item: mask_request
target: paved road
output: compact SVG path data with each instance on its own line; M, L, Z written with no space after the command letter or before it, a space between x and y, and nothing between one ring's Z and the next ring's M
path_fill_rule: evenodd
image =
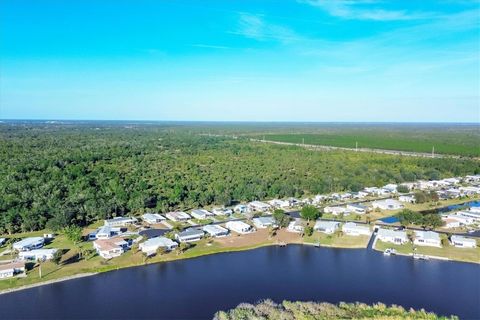
M276 141L255 139L251 138L250 141L255 142L269 143L272 144L294 146L303 147L312 150L328 151L333 150L337 150L352 151L361 152L376 153L393 155L410 156L414 157L435 158L456 158L458 159L462 157L457 155L437 154L432 155L432 153L412 152L396 150L379 149L365 148L353 148L339 147L324 145L316 145L296 143L282 142ZM477 157L473 159L478 159Z

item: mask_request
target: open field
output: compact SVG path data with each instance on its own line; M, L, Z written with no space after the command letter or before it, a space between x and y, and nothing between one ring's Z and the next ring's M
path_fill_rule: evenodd
M381 149L428 153L432 152L433 146L436 153L466 156L480 156L480 138L478 135L461 132L449 133L451 132L442 133L438 132L427 134L396 133L380 131L367 131L312 133L274 134L265 134L256 138L272 141L312 145L319 145L349 148L355 148L357 142L359 148Z

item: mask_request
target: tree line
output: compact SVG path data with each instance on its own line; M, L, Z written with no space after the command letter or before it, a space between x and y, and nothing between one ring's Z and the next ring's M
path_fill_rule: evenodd
M12 233L44 229L60 230L70 225L84 226L101 219L128 214L136 215L148 211L166 212L172 210L185 210L212 205L227 205L259 199L310 195L350 190L357 191L366 186L380 186L386 184L480 173L480 163L467 159L430 159L337 151L317 152L294 147L269 145L219 137L211 137L197 134L185 126L148 125L138 126L106 125L11 125L1 124L0 132L0 233Z

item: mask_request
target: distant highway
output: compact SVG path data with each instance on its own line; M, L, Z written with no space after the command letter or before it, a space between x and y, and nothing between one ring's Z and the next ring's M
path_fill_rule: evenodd
M364 148L352 148L340 147L324 145L317 145L297 143L282 142L276 141L256 139L251 138L250 141L255 142L268 143L272 144L294 146L303 147L310 150L326 151L337 150L352 151L361 152L376 153L394 155L407 156L429 158L461 158L460 156L456 155L438 154L415 152L382 149Z

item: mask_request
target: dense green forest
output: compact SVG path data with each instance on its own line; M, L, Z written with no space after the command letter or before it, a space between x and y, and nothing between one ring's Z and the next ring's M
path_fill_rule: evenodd
M239 201L322 193L345 190L358 190L366 186L379 186L388 183L480 173L480 162L467 159L431 159L336 151L328 152L315 152L296 147L269 145L238 139L200 135L199 128L187 125L157 124L88 123L84 124L48 124L35 123L15 124L0 124L0 234L41 229L47 226L55 230L71 224L83 225L115 215L138 214L148 210L166 211L176 209L187 209L215 204L226 205Z

